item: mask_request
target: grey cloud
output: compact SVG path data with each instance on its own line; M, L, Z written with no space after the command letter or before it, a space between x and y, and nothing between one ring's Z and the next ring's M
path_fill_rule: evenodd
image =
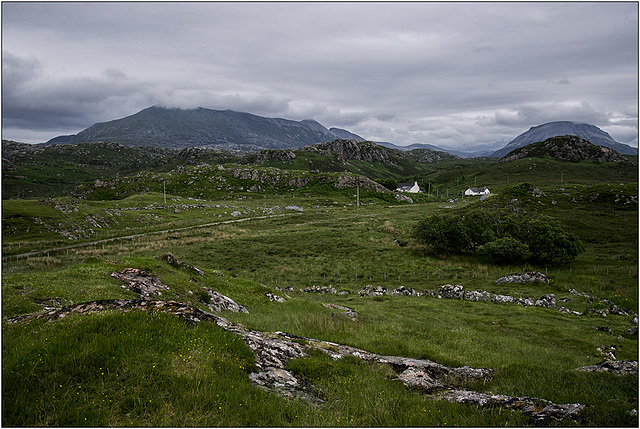
M128 115L154 104L176 107L202 107L239 110L266 116L299 120L313 117L327 127L338 126L370 138L404 144L419 142L456 147L478 147L508 141L529 127L553 120L570 120L615 126L628 141L638 140L627 131L638 127L626 124L637 110L637 5L619 3L220 3L3 3L3 46L4 81L16 84L3 87L3 127L19 134L18 124L26 133L50 127L57 132L65 123L73 133L94 123Z
M33 57L28 58L15 55L9 52L3 51L2 56L2 65L3 79L9 90L15 87L23 84L36 78L41 72L42 68L42 64L37 58Z

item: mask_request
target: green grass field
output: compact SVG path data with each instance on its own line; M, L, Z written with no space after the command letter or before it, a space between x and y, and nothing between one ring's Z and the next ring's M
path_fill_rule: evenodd
M356 208L351 197L330 195L322 199L295 195L199 202L207 208L121 210L117 216L113 208L142 208L162 201L162 193L135 195L119 201L74 201L62 198L58 203L77 204L78 212L62 213L52 202L3 201L3 210L15 231L4 229L2 297L3 318L41 310L43 305L61 306L98 299L135 298L135 293L123 289L108 274L128 266L148 270L172 288L161 299L186 300L206 310L206 306L190 293L209 287L248 307L249 314L224 312L227 319L261 331L280 331L358 347L376 353L433 360L448 365L492 368L495 375L486 382L466 387L485 392L543 398L558 403L587 404L582 426L636 426L639 420L628 412L637 408L637 377L580 373L576 368L602 361L598 346L616 344L618 360L638 360L637 336L624 334L631 324L628 316L576 316L545 308L421 297L358 297L358 291L365 285L437 290L442 284L461 284L465 289L536 298L549 292L570 300L564 307L583 313L602 304L568 293L572 288L638 311L637 210L613 204L605 197L610 189L579 186L568 191L545 187L546 197L531 201L531 208L554 216L582 239L587 251L566 267L525 267L484 265L471 256L441 257L427 254L410 239L413 226L427 214L458 209L468 203L376 204ZM250 383L253 355L238 338L205 321L192 328L171 315L136 312L72 316L55 322L3 326L3 423L8 426L258 426L521 426L535 424L518 412L436 401L419 392L406 389L387 366L350 359L335 361L320 354L289 362L290 370L311 382L324 404L314 405L261 391ZM80 241L261 216L277 205L282 216L146 235L25 257L9 256L70 241L33 220L33 216L71 230L87 223L87 215L112 219ZM547 272L551 285L496 285L497 277L526 268ZM172 267L159 259L166 252L205 271L205 277L194 279L190 272ZM299 289L330 284L348 295L306 294ZM356 320L334 315L323 303L347 306L360 314ZM286 303L270 303L263 294L293 285ZM616 185L610 192L637 195L637 187ZM184 197L170 195L174 203L194 203ZM299 204L305 211L283 210L289 204ZM593 330L601 325L612 329L608 332ZM232 210L243 211L241 217L230 216ZM40 231L25 232L25 224Z

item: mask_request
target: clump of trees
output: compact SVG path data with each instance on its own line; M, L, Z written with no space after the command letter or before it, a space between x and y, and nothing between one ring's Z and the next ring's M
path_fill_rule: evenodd
M443 254L466 254L477 255L495 264L516 264L526 262L542 264L560 265L574 260L584 249L577 236L564 230L560 223L547 216L530 217L525 214L506 210L482 211L478 210L460 214L449 213L432 215L421 220L415 227L413 237L416 241L429 247L435 252Z

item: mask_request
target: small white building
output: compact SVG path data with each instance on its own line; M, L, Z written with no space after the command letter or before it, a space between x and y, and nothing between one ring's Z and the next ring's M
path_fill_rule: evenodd
M488 196L490 193L489 189L486 187L470 187L465 191L464 195L467 196L480 196L485 195L483 196Z
M397 188L396 190L397 192L418 193L420 192L420 188L417 182L417 180L414 184L408 183L399 183Z

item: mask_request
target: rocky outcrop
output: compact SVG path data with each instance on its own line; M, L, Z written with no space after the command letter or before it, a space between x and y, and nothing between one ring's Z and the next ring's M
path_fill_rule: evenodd
M6 323L27 323L43 318L55 320L73 313L92 313L109 310L131 311L135 309L146 311L161 311L171 313L191 323L207 320L240 337L254 353L257 370L249 376L256 386L267 391L274 391L286 397L297 398L318 403L323 400L315 395L311 382L298 379L287 367L288 360L306 357L310 349L319 350L334 359L350 356L367 361L390 365L395 371L398 379L408 387L434 394L434 398L483 406L494 406L517 409L541 422L551 419L578 419L584 406L577 404L556 405L542 399L519 398L468 391L456 390L448 386L452 379L457 384L466 379L477 380L487 379L493 372L488 368L451 367L427 360L380 355L345 345L308 338L282 332L269 333L251 330L220 317L189 305L173 301L140 300L102 300L67 306L61 309L18 316L8 319Z
M388 293L386 288L384 287L378 286L366 285L364 288L359 291L359 295L362 297L363 296L378 296L387 295Z
M192 265L175 259L172 253L168 252L161 258L164 260L170 265L180 268L184 268L190 270L194 272L200 276L204 276L204 272Z
M534 283L538 282L540 283L549 284L549 280L543 273L537 272L525 272L521 273L516 273L507 275L500 278L495 282L499 284L504 283L512 283L519 284Z
M451 402L470 404L483 408L491 408L498 407L519 410L524 414L533 418L540 424L549 423L552 421L560 421L566 419L579 420L581 411L586 407L580 404L566 404L558 405L546 400L538 398L522 397L515 397L474 392L472 391L449 389L444 392L440 397Z
M391 294L393 296L416 296L418 295L414 289L412 288L407 288L404 286L400 286L392 291Z
M491 299L491 295L489 292L485 291L464 291L464 294L463 299L467 301L490 301Z
M360 142L356 140L349 140L340 139L332 141L303 147L301 150L322 153L328 155L334 155L341 160L356 160L368 162L374 162L393 163L393 158L402 158L406 156L402 151L381 146L369 141Z
M286 302L284 298L280 296L269 292L265 292L265 296L272 302L277 302L282 303Z
M287 149L282 150L261 150L253 155L252 161L257 162L262 162L270 160L274 160L279 162L283 162L285 163L290 162L296 158L296 155L293 150Z
M578 368L578 371L587 372L605 372L620 375L638 375L638 361L619 361L607 359L597 364Z
M446 284L448 285L443 285L439 287L438 294L438 298L457 299L464 299L464 287L460 285L454 285Z
M340 310L342 315L343 315L353 320L357 319L358 313L347 307L335 304L329 304L323 303L322 305L326 308Z
M217 292L207 288L202 288L209 295L209 300L206 304L212 311L219 312L226 311L248 313L248 310L244 306L237 303L231 299Z
M535 300L535 305L538 306L552 309L556 307L556 302L555 295L553 294L547 294Z
M131 290L144 298L148 298L152 296L158 296L162 295L162 291L168 291L169 287L154 276L142 270L134 268L126 268L119 272L112 272L110 276L126 283L120 287Z
M514 302L514 298L512 296L496 294L492 296L491 301L494 303L512 303Z
M336 290L333 286L329 285L330 286L311 286L306 288L302 290L303 292L308 293L336 294Z

